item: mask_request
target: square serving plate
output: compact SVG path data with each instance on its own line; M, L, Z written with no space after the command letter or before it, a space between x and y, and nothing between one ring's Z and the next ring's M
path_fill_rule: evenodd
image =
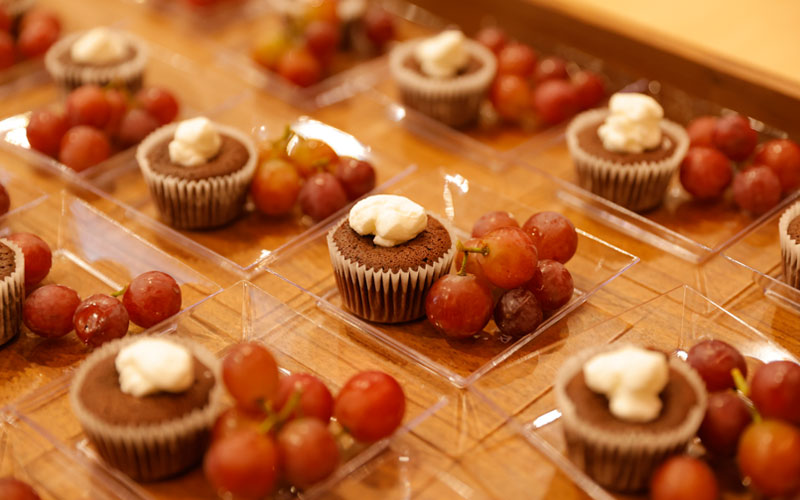
M148 41L149 59L145 75L145 86L160 86L173 92L180 105L178 120L199 115L214 116L241 101L248 92L239 83L212 69L198 66L188 59ZM33 166L69 181L95 177L134 161L135 146L113 153L110 158L78 173L57 160L31 148L26 135L26 128L33 110L0 119L0 147L24 158ZM42 107L63 109L66 94L53 88L53 101ZM209 92L208 88L213 88L215 92Z
M46 193L40 190L34 183L22 179L11 171L7 170L0 166L0 183L5 189L8 195L10 203L10 208L6 215L13 213L26 207L45 197Z
M52 268L42 284L63 284L75 290L82 299L96 293L111 293L122 289L136 276L146 271L157 270L170 274L179 284L182 294L182 308L190 307L220 289L219 285L198 273L172 256L155 248L121 225L124 221L114 220L74 195L64 192L37 201L0 219L0 237L17 232L35 233L49 244L53 255ZM0 373L4 381L0 386L0 405L20 397L68 371L86 356L89 350L73 332L59 339L43 339L22 326L19 335L0 348ZM131 322L130 332L142 331Z
M526 149L518 152L519 163L552 176L560 186L558 194L563 202L584 212L589 216L615 229L693 263L701 263L724 249L781 211L799 196L800 192L789 194L777 205L761 216L748 214L736 207L729 189L721 200L710 202L696 201L683 189L676 174L673 178L661 206L645 213L636 213L579 187L572 160L564 140L559 140L546 149ZM627 91L645 92L655 96L664 108L666 117L684 126L694 117L709 114L717 115L730 112L712 103L687 94L679 89L664 85L656 81L639 81L626 87ZM771 128L751 118L751 125L760 133L759 142L778 137L785 137L785 133Z
M371 323L358 318L345 309L335 283L326 242L326 234L341 218L342 214L274 253L266 264L270 270L319 298L320 307L351 324L370 339L386 345L460 387L468 385L586 301L592 294L637 262L638 258L578 229L578 252L567 265L575 283L575 293L571 301L546 320L537 330L517 340L499 334L494 327L482 332L479 339L447 340L425 319L397 325ZM409 197L426 208L430 213L451 225L455 231L454 236L464 241L468 240L472 225L478 217L491 210L508 210L522 222L535 212L551 209L549 204L531 207L506 199L455 173L434 171L407 178L393 186L388 192ZM528 180L533 184L543 179L532 176ZM548 188L540 185L543 192Z
M535 361L541 364L547 362L552 369L538 374L550 383L554 379L562 360L584 348L594 345L621 341L655 348L683 359L694 344L705 339L715 339L725 341L738 349L746 359L750 372L761 363L784 359L797 361L795 357L774 342L766 335L688 286L681 286L622 313L579 334L579 343L573 337L567 342L555 345ZM556 407L551 384L544 393L521 411L508 405L498 387L478 381L470 390L499 413L511 418L510 423L534 449L547 456L554 463L588 495L596 499L608 500L613 498L612 493L603 489L567 458L559 411ZM723 498L730 498L732 485L722 484ZM624 498L645 498L637 496Z
M388 70L386 53L371 57L360 56L349 52L336 54L332 66L332 74L315 84L304 88L287 81L272 71L261 66L250 58L251 46L266 32L277 29L281 22L280 6L296 0L266 0L272 7L271 11L232 26L227 32L219 34L216 39L224 48L219 55L221 63L235 68L237 73L250 84L263 89L300 108L310 111L344 100L368 89L387 77ZM401 41L426 35L442 29L447 24L434 15L404 0L369 0L378 4L395 16L397 37Z
M222 357L232 345L242 341L262 342L273 353L283 374L298 372L312 373L322 379L334 394L357 372L377 367L362 358L363 348L344 340L336 340L329 330L328 322L315 321L285 304L283 298L279 299L248 282L241 282L217 293L150 330L155 335L176 335L196 341ZM177 478L149 484L138 484L104 464L97 456L69 406L68 395L71 373L14 404L14 410L40 429L53 446L68 452L100 469L107 471L138 494L133 498L149 499L154 497L180 495L195 499L217 498L205 480L199 467ZM378 456L402 454L416 439L407 434L447 403L447 398L428 393L420 398L415 397L416 390L404 387L407 395L404 425L390 437L369 445L360 445L345 438L339 444L344 448L342 464L332 476L302 494L301 498L316 498ZM276 286L293 289L290 285L282 282Z

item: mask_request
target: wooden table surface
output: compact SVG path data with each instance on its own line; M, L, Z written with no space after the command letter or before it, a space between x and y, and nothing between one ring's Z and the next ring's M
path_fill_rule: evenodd
M616 338L626 330L610 330L616 320L625 325L653 325L643 330L644 339L656 344L688 331L699 338L699 328L748 329L717 309L719 305L794 354L800 355L799 319L796 311L765 295L753 272L716 253L701 263L690 262L612 228L564 202L555 193L554 184L517 160L546 158L553 166L568 161L558 127L531 141L501 173L490 169L477 157L423 138L387 117L386 99L394 94L390 83L380 83L378 89L309 113L248 84L222 64L219 55L232 30L201 30L135 2L91 0L77 2L39 1L60 13L67 31L100 24L116 24L164 47L161 60L170 64L169 52L179 53L194 66L221 78L206 88L209 100L224 95L241 95L244 103L232 107L229 119L243 126L269 123L269 130L305 114L348 132L398 166L417 165L409 179L424 179L443 168L524 206L562 211L580 228L639 258L640 262L601 289L585 303L467 389L459 389L387 347L366 341L357 327L334 321L307 295L268 272L253 274L250 281L334 337L304 337L302 347L287 336L280 340L286 350L315 360L322 374L327 367L346 374L348 367L376 367L394 374L406 388L415 413L438 403L443 407L373 461L324 494L331 498L583 498L588 495L546 457L550 451L533 447L518 431L549 405L549 382L563 357L589 343ZM663 58L681 67L713 66L713 74L727 77L693 76L686 86L704 99L731 96L744 80L747 88L764 88L770 110L800 97L800 34L792 28L800 7L785 0L760 9L752 2L651 2L580 0L508 0L497 5L497 22L524 4L549 10L648 43L681 59ZM114 196L151 217L144 192L115 187L110 199L33 168L19 155L0 149L0 166L18 179L56 197L76 195L154 247L171 254L214 284L207 288L245 287L238 269L206 259L202 249L190 248L113 201ZM23 413L41 403L41 388L61 376L65 367L46 358L16 357L31 334L24 331L16 347L0 351L0 403L19 407ZM774 217L730 247L732 257L774 274L780 261ZM0 102L0 115L6 116L37 108L59 98L51 84L43 83L20 89ZM233 259L261 250L251 244L252 228L242 228L236 237L212 233L190 235L190 239ZM143 486L143 491L159 499L198 498L207 489L198 470L181 479ZM485 13L487 2L420 3L472 29L479 20L459 18L476 6ZM668 222L688 230L697 220L677 218ZM740 95L734 101L748 111L759 105ZM722 214L719 224L747 224L740 218ZM786 116L779 111L768 113L784 129ZM75 424L68 411L59 415L65 428ZM76 363L83 354L71 352L65 363ZM570 44L588 40L569 31ZM632 64L646 52L631 49ZM598 41L601 52L615 44ZM507 20L513 33L519 27L512 18ZM482 136L488 148L498 144ZM714 79L713 89L701 82ZM591 54L593 46L578 46ZM625 52L614 59L625 62ZM573 24L555 24L570 30Z

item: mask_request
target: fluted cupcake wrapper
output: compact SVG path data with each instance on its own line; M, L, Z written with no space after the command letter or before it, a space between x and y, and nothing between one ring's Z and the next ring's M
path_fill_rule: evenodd
M652 433L635 430L624 432L612 431L600 428L579 418L575 404L566 393L566 385L583 367L590 358L603 352L624 347L627 343L617 342L588 349L571 358L563 365L556 378L554 388L557 407L561 413L561 419L570 459L603 487L618 491L633 492L646 488L654 470L668 457L684 450L695 435L705 415L707 400L706 388L701 378L687 363L670 357L670 366L681 374L693 389L698 399L696 405L690 409L684 422L674 429Z
M787 209L781 216L779 220L779 236L783 265L783 272L784 278L789 285L795 288L800 288L800 244L796 243L788 233L788 227L791 221L800 215L800 203L795 203Z
M369 269L364 265L349 260L343 256L335 242L333 236L337 228L348 221L346 217L342 222L334 226L327 235L328 248L338 289L346 308L358 316L369 321L381 323L397 323L415 320L425 316L425 298L428 291L436 280L449 272L455 249L455 244L434 263L408 270L386 271L379 269Z
M134 57L130 60L115 65L98 67L90 66L80 66L72 64L66 64L60 60L62 55L70 50L75 41L87 32L79 32L65 36L50 47L45 56L44 63L48 72L56 82L67 89L71 90L86 84L95 84L100 86L111 85L122 85L131 92L135 92L143 86L145 68L148 60L148 49L146 44L139 38L128 33L119 32L134 49Z
M250 155L247 163L240 169L229 174L201 179L188 180L155 172L151 167L147 156L150 149L168 137L173 135L178 124L173 122L158 129L145 138L137 149L136 158L150 192L156 203L162 218L168 225L183 229L203 229L221 226L238 217L244 206L249 186L257 166L258 155L252 139L234 128L219 124L214 124L218 131L235 139L244 145Z
M673 154L664 160L623 164L595 156L581 147L578 138L578 131L604 120L608 113L608 109L596 109L582 113L575 117L568 127L566 133L567 144L575 166L580 186L604 198L635 212L641 212L657 207L662 201L674 173L678 168L689 147L689 136L679 124L666 120L662 120L661 128L677 141Z
M480 44L471 40L465 41L468 52L480 61L481 67L477 72L445 79L437 79L424 76L405 66L405 61L414 54L414 50L419 40L400 43L392 49L389 57L390 71L400 91L402 101L408 106L452 127L463 127L476 121L479 115L480 108L496 73L497 65L495 57L491 51Z
M153 481L176 475L198 464L209 444L211 430L216 419L223 409L223 390L218 361L214 355L202 347L173 335L169 340L187 347L199 361L214 372L216 382L210 392L208 404L176 419L154 424L135 426L114 425L107 423L87 410L79 397L84 380L96 363L120 351L123 347L141 339L141 335L116 340L106 343L92 353L78 369L70 386L70 401L72 408L84 431L90 439L100 455L108 464L139 481Z
M0 304L2 304L2 324L0 324L0 346L6 343L17 335L19 331L22 317L22 306L25 298L24 269L24 255L20 247L14 243L4 238L0 241L14 251L15 270L0 281Z

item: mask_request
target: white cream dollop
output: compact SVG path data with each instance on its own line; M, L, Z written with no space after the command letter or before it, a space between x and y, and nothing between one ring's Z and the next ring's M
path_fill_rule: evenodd
M453 76L469 62L469 53L466 47L466 38L460 30L447 30L435 36L421 42L415 47L415 55L423 73L433 78L448 78Z
M609 400L609 409L614 416L620 419L635 422L648 422L658 417L663 406L659 395L669 381L669 367L666 357L661 353L633 346L626 346L619 349L599 354L590 359L582 368L586 384L592 391L606 395Z
M360 235L374 234L373 242L378 246L391 247L411 240L424 230L427 225L427 216L423 207L405 197L394 195L374 195L361 200L352 207L349 214L349 226Z
M70 51L70 55L73 60L80 63L89 64L106 64L121 60L126 54L128 47L124 38L119 34L105 27L98 27L87 32L78 38L72 45Z
M663 109L657 101L649 96L637 93L616 93L609 99L609 114L605 121L598 129L598 134L606 150L614 152L620 152L637 154L656 147L661 143L662 135L660 124L663 117Z
M205 117L198 117L180 122L175 131L173 139L168 146L169 155L172 162L186 167L191 167L203 164L213 157L219 152L222 142L221 137L213 123Z
M121 390L136 397L140 397L163 391L177 393L187 390L194 383L194 370L192 356L189 350L178 344L166 340L154 338L146 338L128 345L119 351L115 360L115 365L118 373Z

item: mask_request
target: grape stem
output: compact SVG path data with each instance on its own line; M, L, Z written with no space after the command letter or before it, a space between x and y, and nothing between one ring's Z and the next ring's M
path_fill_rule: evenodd
M737 391L745 398L748 408L749 409L754 422L760 422L762 418L755 406L749 398L750 392L749 386L741 371L737 368L732 368L731 373Z
M457 250L464 253L464 255L461 266L457 274L460 276L466 276L466 268L468 260L468 253L479 253L484 256L487 256L489 253L489 246L480 247L465 247L459 239L457 242Z
M264 405L267 413L267 417L259 426L258 431L263 434L266 434L275 428L283 425L295 411L300 403L302 396L302 390L297 388L291 395L289 399L280 411L276 413L272 408L271 402Z
M123 295L127 291L128 287L127 285L121 289L114 292L110 294L113 297L119 297Z

